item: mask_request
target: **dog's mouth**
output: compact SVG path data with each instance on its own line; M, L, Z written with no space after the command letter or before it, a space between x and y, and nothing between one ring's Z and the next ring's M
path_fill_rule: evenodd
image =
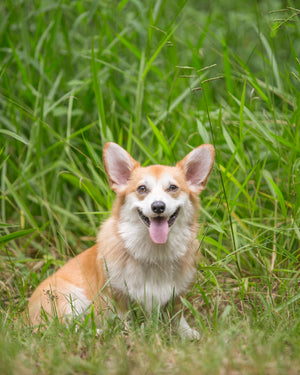
M177 217L179 212L179 208L177 208L175 212L169 217L162 216L158 216L152 217L150 218L144 215L140 209L137 210L139 215L139 216L144 224L149 228L149 232L151 240L155 243L158 244L163 244L167 242L169 230L170 228L174 223Z

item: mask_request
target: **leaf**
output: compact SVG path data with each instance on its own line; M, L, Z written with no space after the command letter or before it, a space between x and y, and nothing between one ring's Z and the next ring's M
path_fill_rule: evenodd
M151 69L152 65L152 64L160 52L161 50L169 40L179 26L179 24L175 26L171 29L171 30L162 40L154 53L148 61L143 71L142 77L143 81L146 77L149 70Z
M154 126L154 124L148 116L147 118L149 123L151 127L153 132L157 139L159 143L162 147L166 155L168 155L168 157L172 157L172 155L170 147L168 143L161 132L159 130L155 124Z
M94 46L93 38L92 40L93 44L92 45L92 51L91 49L92 56L91 62L92 68L92 73L94 90L95 94L99 117L99 122L100 128L104 138L104 140L107 140L107 130L105 113L103 99L103 95L101 87L101 84L98 79L98 74L96 63L95 53Z
M104 203L105 201L104 197L102 195L98 189L94 186L92 182L86 179L82 179L69 173L62 173L61 176L75 186L79 188L90 196L96 203L100 205Z
M0 129L0 133L4 134L13 138L27 145L29 144L29 141L26 139L25 139L17 134L11 131L4 129Z
M0 243L3 243L8 242L17 238L23 237L36 231L37 230L33 228L31 229L23 230L11 233L7 235L0 237Z
M271 178L272 177L267 177L270 183L273 188L276 195L280 204L282 212L285 218L287 217L287 211L284 198L282 193L278 186L276 184Z

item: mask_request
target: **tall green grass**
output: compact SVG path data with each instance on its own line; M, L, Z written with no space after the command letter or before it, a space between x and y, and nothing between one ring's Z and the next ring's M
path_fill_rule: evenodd
M209 4L195 0L183 1L40 1L32 2L3 0L0 4L2 19L0 27L0 186L0 313L0 373L9 374L20 370L31 373L134 373L146 368L147 372L208 373L226 372L295 374L299 369L299 331L300 167L300 11L292 1L284 4L279 1L249 2L216 1ZM191 321L203 334L200 343L183 343L170 328L165 319L150 318L140 325L133 324L129 335L124 336L121 324L113 317L102 337L96 339L88 324L78 331L53 324L44 332L35 335L20 322L19 315L26 307L28 297L39 283L67 260L94 243L98 226L109 214L114 197L108 186L101 159L103 144L108 141L117 142L145 165L156 163L173 164L201 143L214 143L216 150L216 163L206 190L202 195L200 239L202 255L195 285L183 302Z

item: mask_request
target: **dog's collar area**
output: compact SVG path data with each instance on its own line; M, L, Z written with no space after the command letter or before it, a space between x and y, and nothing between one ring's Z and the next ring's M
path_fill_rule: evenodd
M143 222L147 227L150 227L150 223L150 218L144 215L140 209L137 209L139 216ZM167 221L168 221L168 226L171 227L174 223L177 217L179 212L179 208L177 208L175 212L171 215ZM167 219L163 216L156 216L152 218L151 219L152 220L157 221L161 221Z

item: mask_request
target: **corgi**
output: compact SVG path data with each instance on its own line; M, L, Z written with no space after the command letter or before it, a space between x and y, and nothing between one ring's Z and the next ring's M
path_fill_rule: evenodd
M198 231L197 219L199 208L199 194L205 187L213 166L215 153L213 145L207 144L201 145L193 150L174 167L158 165L143 167L120 146L112 142L104 144L103 161L110 187L116 194L111 215L102 225L95 245L70 260L60 269L41 283L34 292L29 300L28 308L29 318L32 325L39 325L45 317L50 318L56 316L64 321L68 316L85 313L92 304L98 314L109 310L111 298L115 301L119 316L124 318L131 302L136 302L142 305L147 313L157 306L165 306L173 297L179 301L193 282L196 271L196 261L199 244L196 238ZM180 335L191 339L199 339L199 333L190 327L181 313L178 327Z

